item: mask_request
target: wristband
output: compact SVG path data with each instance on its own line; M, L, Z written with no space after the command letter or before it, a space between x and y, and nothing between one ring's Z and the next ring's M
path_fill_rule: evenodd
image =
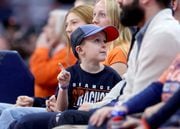
M64 90L68 89L68 86L62 86L60 85L62 84L58 83L59 90Z

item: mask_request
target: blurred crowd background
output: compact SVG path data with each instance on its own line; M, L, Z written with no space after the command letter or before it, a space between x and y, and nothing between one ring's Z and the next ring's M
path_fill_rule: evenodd
M28 60L33 51L35 47L36 39L42 30L44 25L46 24L48 17L50 11L58 8L67 10L74 6L74 1L76 0L0 0L0 50L17 50L25 61L29 61Z

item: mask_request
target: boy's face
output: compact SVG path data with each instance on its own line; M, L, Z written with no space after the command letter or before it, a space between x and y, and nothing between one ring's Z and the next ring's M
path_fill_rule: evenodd
M106 57L107 53L106 43L105 45L106 39L105 34L104 32L100 32L96 34L95 34L84 39L82 44L76 47L76 50L80 52L78 52L80 58L82 59L83 58L89 61L94 61L99 63L100 62L104 61Z

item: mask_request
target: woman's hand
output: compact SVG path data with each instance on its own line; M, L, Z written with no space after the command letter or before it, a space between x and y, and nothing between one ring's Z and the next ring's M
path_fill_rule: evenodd
M16 106L28 107L32 107L34 102L34 99L32 97L26 96L19 96L16 101Z

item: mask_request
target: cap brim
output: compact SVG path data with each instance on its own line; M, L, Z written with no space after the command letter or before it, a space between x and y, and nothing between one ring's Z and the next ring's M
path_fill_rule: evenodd
M119 33L117 29L113 26L108 26L103 29L103 30L106 34L106 39L107 37L106 41L109 42L114 40L118 38L119 37Z
M106 42L109 42L114 40L119 37L119 33L117 29L113 26L105 26L107 27L103 27L94 31L93 31L84 37L87 37L95 34L99 32L104 31L106 34Z

